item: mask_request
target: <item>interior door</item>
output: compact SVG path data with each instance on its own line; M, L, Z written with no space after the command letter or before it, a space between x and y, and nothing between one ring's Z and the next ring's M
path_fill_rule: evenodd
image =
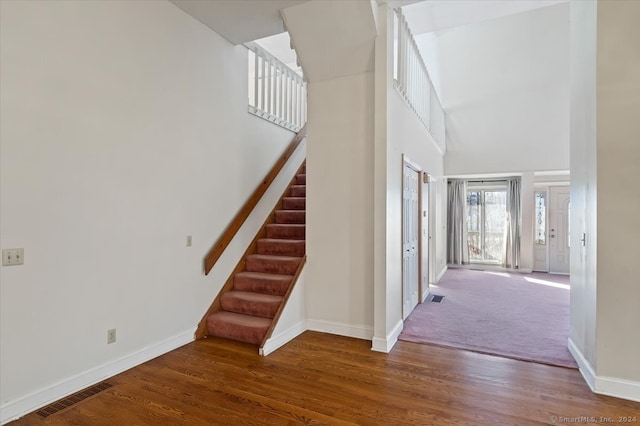
M403 319L406 319L418 303L419 283L420 279L419 272L419 236L420 232L419 223L420 206L419 203L419 179L420 173L406 162L403 167L403 200L402 223L403 245Z
M548 232L549 242L549 273L569 274L570 268L570 241L569 236L570 190L568 186L562 186L560 187L549 187L549 228Z

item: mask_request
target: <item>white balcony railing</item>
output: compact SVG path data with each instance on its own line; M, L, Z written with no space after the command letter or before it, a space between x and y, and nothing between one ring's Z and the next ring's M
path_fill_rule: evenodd
M306 84L301 76L259 45L252 42L244 44L249 50L249 112L295 132L299 131L306 122L307 106L307 97Z
M397 8L396 11L395 28L396 32L395 36L397 41L394 54L395 65L394 69L395 85L398 91L418 117L437 143L443 153L446 151L445 134L445 115L428 73L427 68L401 9Z

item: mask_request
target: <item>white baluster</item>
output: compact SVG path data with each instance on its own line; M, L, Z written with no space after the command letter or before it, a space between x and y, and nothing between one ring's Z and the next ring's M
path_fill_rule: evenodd
M265 104L266 86L265 82L266 70L266 61L264 57L262 55L261 60L262 64L261 68L262 68L261 78L262 76L261 95L261 101L260 108L264 113L265 109Z
M254 70L253 68L254 74L254 98L253 107L257 109L258 105L258 92L259 88L258 86L259 82L258 67L258 63L259 59L258 55L256 51L254 51Z

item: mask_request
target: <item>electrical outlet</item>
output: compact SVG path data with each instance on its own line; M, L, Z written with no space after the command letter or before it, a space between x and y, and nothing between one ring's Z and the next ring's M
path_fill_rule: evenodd
M13 249L6 249L2 250L2 265L5 266L24 265L24 248L15 248Z
M116 329L111 329L107 331L107 344L115 343L116 341Z
M188 247L192 246L192 237L191 235L187 235L186 238L186 246Z

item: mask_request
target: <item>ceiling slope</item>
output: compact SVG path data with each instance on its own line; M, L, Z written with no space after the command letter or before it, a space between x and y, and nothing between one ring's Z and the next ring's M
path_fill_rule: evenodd
M441 96L447 119L447 154L445 158L445 173L455 175L473 173L496 173L518 171L569 170L569 97L570 7L568 2L523 13L435 32L431 45L434 54L428 55L430 70L435 68L441 87Z
M369 71L373 71L374 57L374 44L377 33L376 20L377 4L371 1L351 0L341 1L312 1L284 9L282 13L288 30L305 73L307 79L312 82L325 80Z
M285 8L304 3L309 0L219 0L212 1L191 0L170 0L175 5L219 34L235 45L281 33L285 31L280 11Z
M403 10L408 23L414 35L425 33L488 20L525 12L561 3L566 3L570 0L480 0L430 0L404 5Z

